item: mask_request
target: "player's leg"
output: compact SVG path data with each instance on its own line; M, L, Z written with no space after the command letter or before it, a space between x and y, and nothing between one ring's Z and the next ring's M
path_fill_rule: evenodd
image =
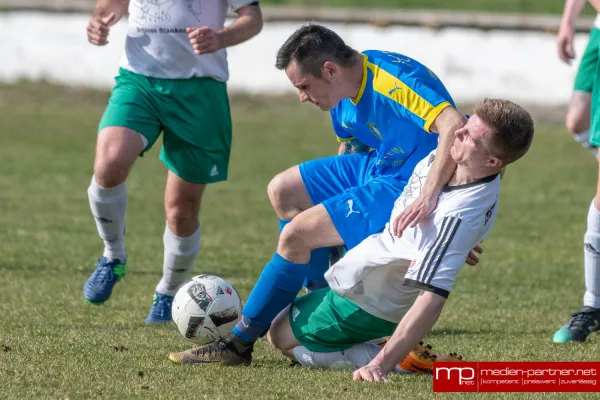
M277 251L270 262L265 266L244 307L241 320L224 340L193 350L185 357L176 356L189 362L210 363L218 362L227 365L249 364L254 342L266 332L273 320L283 308L290 304L301 288L305 276L309 268L308 262L311 258L311 251L317 248L334 246L344 243L351 248L371 234L382 230L389 217L394 202L400 192L399 188L382 179L374 179L366 185L349 189L299 214L283 229L278 245Z
M161 118L164 126L164 145L161 151L161 159L169 170L165 194L166 225L163 237L164 248L163 275L156 287L152 306L146 320L148 324L170 323L171 319L171 306L173 298L180 286L188 279L200 247L201 229L199 223L199 216L201 201L206 185L226 180L228 172L232 133L230 111L225 84L211 79L192 78L188 80L161 80L162 96ZM210 96L200 95L208 92Z
M356 171L365 171L373 155L362 154L331 157L313 160L291 168L277 175L270 183L268 189L269 198L280 222L280 233L286 224L301 212L330 198L342 192L346 189L360 185L362 181L362 172L358 173ZM329 248L322 248L314 249L311 253L309 269L305 278L304 286L310 291L327 286L323 276L332 261L342 252L339 246Z
M589 142L590 111L591 99L591 92L579 90L575 90L572 95L569 105L565 121L565 124L569 132L578 143L585 148L589 148L593 151L595 151L594 146L591 146Z
M588 210L587 227L584 239L584 262L586 291L583 300L584 304L580 310L573 314L571 319L554 334L553 341L557 343L564 343L572 341L585 341L588 335L592 332L600 329L600 172L599 170L596 196L592 201ZM592 102L591 109L592 113L590 143L596 147L600 146L600 88L596 84L592 93ZM597 64L596 75L600 74L600 64ZM599 46L596 51L600 51Z
M600 43L600 30L593 28L590 34L588 44L580 62L574 84L573 93L566 117L565 123L568 130L577 142L581 144L584 148L590 149L596 157L596 147L589 142L590 134L590 113L591 97L594 84L596 77L596 68L598 61L598 47Z
M294 358L293 349L298 346L301 346L300 342L295 337L290 324L290 305L289 307L284 308L274 320L267 334L267 340L275 347L279 350L286 356L290 358ZM309 294L314 296L311 291Z
M296 360L303 366L317 368L329 368L338 369L343 368L356 369L369 363L382 347L368 341L392 334L397 325L396 323L380 319L367 313L352 302L325 287L295 299L291 306L282 311L273 323L268 334L269 341L285 355Z
M599 181L596 196L592 201L588 210L587 223L587 227L584 238L584 258L585 284L586 290L583 299L583 307L572 315L571 319L554 334L553 341L556 343L564 343L573 341L580 342L585 341L590 333L600 329L600 170L599 173Z
M200 241L201 231L199 221L199 214L201 201L206 185L185 181L169 170L165 194L165 204L166 224L163 236L164 251L163 260L163 271L162 278L156 286L151 309L146 319L146 324L162 324L171 322L171 308L173 299L178 289L189 277L193 264L200 249Z
M124 242L127 195L126 178L137 157L153 145L160 132L160 124L156 118L149 99L147 78L127 71L122 71L117 78L117 84L113 89L110 100L99 126L93 175L88 191L88 196L91 210L94 217L99 235L104 242L104 251L98 262L94 271L84 286L84 298L89 302L99 305L109 298L115 284L127 273L126 254Z
M358 236L365 237L371 232L368 219L359 218L352 223L337 225L335 221L341 221L348 212L349 202L354 203L353 191L360 192L366 189L351 188L333 197L326 198L330 193L334 193L352 181L345 176L358 176L365 173L369 162L372 158L362 154L332 157L303 164L298 169L311 199L316 205L298 214L283 228L278 243L277 250L270 262L266 264L246 303L241 320L233 330L234 335L251 344L263 334L280 311L294 299L311 270L316 271L311 274L324 282L323 276L328 266L328 252L321 261L322 266L315 265L315 249L322 249L350 242L354 245L359 242ZM274 201L279 216L285 218L282 207ZM361 214L355 210L353 216Z

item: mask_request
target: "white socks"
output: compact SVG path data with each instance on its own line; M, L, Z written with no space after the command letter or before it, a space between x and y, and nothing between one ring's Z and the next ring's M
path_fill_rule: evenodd
M587 131L581 132L574 135L573 136L574 140L578 143L583 147L590 150L598 160L598 150L594 145L590 144L589 140L590 138L590 132L588 129Z
M600 211L596 210L593 199L588 212L587 223L587 230L584 237L584 257L585 279L586 290L583 301L585 306L596 308L600 308Z
M310 351L303 346L298 346L293 349L293 353L297 361L305 367L313 368L336 369L341 369L354 370L367 365L375 358L381 349L379 345L369 342L356 345L344 351L326 352L314 352ZM405 372L397 365L393 372L400 373Z
M126 253L124 245L125 223L125 218L127 202L127 187L125 182L111 188L104 188L97 184L94 175L88 190L88 196L91 210L94 217L99 235L104 241L105 247L103 256L112 259L118 259L125 263Z
M163 236L164 244L164 253L163 276L156 288L157 292L171 296L174 296L181 284L187 280L192 267L193 263L200 248L200 226L190 237L179 237L173 234L167 225Z

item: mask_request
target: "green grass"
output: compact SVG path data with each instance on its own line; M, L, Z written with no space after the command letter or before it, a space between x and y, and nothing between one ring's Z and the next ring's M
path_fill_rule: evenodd
M144 322L162 266L163 192L166 170L157 158L158 147L138 162L128 182L130 190L127 243L131 267L130 273L117 287L111 300L102 308L84 304L80 291L102 249L88 207L86 189L90 181L96 127L108 94L55 87L39 83L0 87L0 399L48 398L53 399L127 398L288 399L345 399L432 398L431 379L423 376L395 377L392 384L353 383L348 373L289 368L286 360L261 341L256 348L254 366L247 368L184 367L172 365L166 358L170 351L181 351L189 346L172 327L145 327ZM560 126L540 126L530 155L509 169L503 181L499 216L478 268L465 267L440 320L427 339L437 350L461 352L468 360L485 361L568 360L598 360L600 336L594 336L586 344L561 346L551 343L552 334L580 304L583 291L582 244L587 209L594 192L597 167L591 155L578 147ZM234 147L229 181L209 187L202 208L203 246L193 272L218 274L235 284L244 300L275 247L278 224L266 197L266 184L275 173L301 161L334 153L336 146L329 127L328 116L292 98L275 99L235 97L231 100L234 119ZM549 398L550 394L524 394L518 398ZM513 398L513 394L488 394L486 398ZM465 397L459 394L437 397L457 399Z
M373 0L366 2L363 0L262 0L261 3L265 5L287 5L317 7L344 7L394 9L434 9L475 12L531 13L546 14L561 14L564 6L564 1L560 0L461 0L457 1L439 0ZM594 9L588 4L585 8L585 15L594 15Z

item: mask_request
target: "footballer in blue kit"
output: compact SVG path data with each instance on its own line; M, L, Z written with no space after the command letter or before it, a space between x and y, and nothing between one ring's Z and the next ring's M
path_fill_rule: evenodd
M398 53L370 50L361 53L346 45L336 33L320 25L311 24L302 27L292 34L278 51L275 67L285 71L292 84L297 88L301 102L310 102L325 111L330 111L334 130L340 143L340 155L309 161L289 169L275 176L268 188L269 199L280 221L280 235L276 253L264 268L244 307L241 320L228 336L205 346L169 355L169 360L181 364L198 364L247 365L251 363L254 342L266 333L275 317L290 304L305 284L309 290L326 286L324 274L328 268L330 248L344 244L349 250L370 235L382 231L394 205L417 163L437 147L438 151L425 187L411 210L422 209L406 220L415 224L421 211L432 205L457 166L449 155L455 131L465 125L466 119L458 112L448 91L434 73L421 63Z
M431 124L443 109L454 105L452 98L440 80L427 67L408 57L395 53L371 50L363 52L363 79L356 99L345 98L330 112L335 133L340 142L355 140L375 150L342 157L337 156L305 162L298 167L313 204L323 204L347 247L352 248L369 235L381 231L389 218L393 203L402 191L416 164L437 146L438 136L430 134Z

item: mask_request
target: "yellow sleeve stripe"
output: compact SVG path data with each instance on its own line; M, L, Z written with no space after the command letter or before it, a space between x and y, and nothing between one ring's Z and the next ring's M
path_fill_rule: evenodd
M444 102L435 107L395 76L376 65L368 62L367 66L373 73L373 89L384 96L393 100L401 105L415 115L421 118L425 121L424 129L428 132L431 124L442 110L451 104Z
M367 79L368 81L367 71L368 57L364 54L362 54L363 58L363 76L360 88L356 98L352 99L351 100L352 104L356 106L360 100L364 92L366 85Z
M426 132L430 132L430 128L432 123L434 122L437 117L445 108L453 106L448 102L442 102L431 111L428 116L426 120L425 119L424 129Z
M338 142L343 143L343 142L347 142L354 139L354 137L342 138L338 136L336 136Z

